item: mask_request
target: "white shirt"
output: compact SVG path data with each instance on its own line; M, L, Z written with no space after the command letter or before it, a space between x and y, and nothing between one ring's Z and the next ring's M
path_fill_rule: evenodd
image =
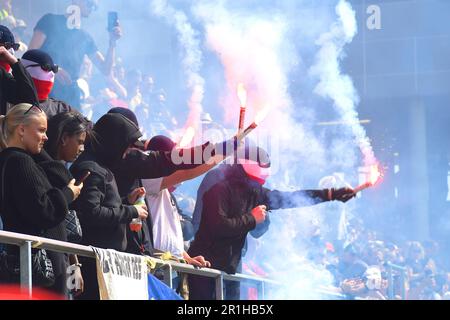
M153 233L154 247L159 250L165 252L169 252L178 258L183 258L184 244L180 218L180 216L168 190L166 189L160 191L163 178L158 178L156 179L146 179L142 180L143 186L146 190L146 197L153 224L152 229Z

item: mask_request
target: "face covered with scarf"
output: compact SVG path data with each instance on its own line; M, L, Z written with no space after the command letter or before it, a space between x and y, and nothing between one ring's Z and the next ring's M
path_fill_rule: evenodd
M55 73L57 72L58 68L53 62L52 58L48 54L41 50L28 50L23 56L21 60L22 63L27 70L31 76L35 85L38 95L39 101L43 101L47 100L50 93L53 87L55 78Z

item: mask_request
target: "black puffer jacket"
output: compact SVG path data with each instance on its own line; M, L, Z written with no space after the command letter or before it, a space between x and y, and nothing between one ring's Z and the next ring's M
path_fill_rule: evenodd
M117 114L107 114L100 118L94 127L95 138L87 145L86 150L75 162L70 169L75 178L81 177L88 170L92 173L87 179L80 195L73 205L79 216L83 232L82 244L124 251L127 246L126 229L131 220L138 217L138 213L135 207L131 205L123 205L111 167L121 160L123 154L129 145L135 142L141 135L138 128L130 121L121 115Z

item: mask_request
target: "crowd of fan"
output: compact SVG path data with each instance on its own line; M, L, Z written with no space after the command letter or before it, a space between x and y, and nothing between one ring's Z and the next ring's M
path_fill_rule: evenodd
M354 218L348 223L348 232L345 240L329 239L325 240L320 233L320 229L317 225L313 234L306 237L307 249L309 262L330 272L333 277L333 285L324 287L329 294L324 296L330 298L336 298L338 294L348 299L360 299L383 300L389 299L426 300L450 300L450 274L443 259L443 251L435 240L417 241L396 241L388 240L389 238L366 227L362 219ZM251 258L244 259L244 272L254 275L270 277L277 273L277 268L265 260L263 255L258 255L258 248L255 255L252 250ZM252 298L251 289L248 293ZM256 247L261 248L257 242ZM252 243L258 241L253 239Z
M80 105L75 105L89 120L96 121L111 108L116 107L130 108L141 121L141 128L144 138L160 134L171 135L182 119L178 119L173 113L166 90L158 86L153 75L138 69L132 69L124 59L115 56L111 71L105 75L100 74L95 68L92 60L85 56L82 62L79 77L75 80L80 91ZM19 19L14 11L12 0L0 0L0 24L5 25L13 32L16 42L20 44L20 48L15 52L16 58L21 58L28 49L28 45L32 39L33 28L27 24L25 20ZM97 1L87 1L94 9ZM205 121L209 123L213 120L206 114ZM57 74L56 81L63 81L61 76ZM54 96L72 104L69 100Z
M349 234L345 243L333 242L325 242L318 233L309 239L309 259L315 263L321 265L334 275L335 283L335 291L354 298L383 299L388 298L388 262L405 268L405 280L403 284L398 270L393 272L395 298L401 298L404 286L407 299L446 299L450 298L448 273L444 270L439 259L439 248L436 242L430 241L421 243L414 241L398 244L384 240L375 233L366 229L361 221L354 219L351 224ZM171 113L166 92L162 89L158 89L153 77L138 70L128 70L126 61L111 55L113 60L109 71L103 77L94 72L93 63L86 52L76 83L80 94L80 104L72 107L94 123L112 108L123 108L133 111L135 115L135 124L139 120L144 139L163 134L170 136L178 124L177 120ZM8 26L13 32L20 47L15 53L18 58L23 56L32 59L34 55L27 53L26 43L33 42L24 21L15 18L10 0L1 0L0 5L0 24ZM270 277L271 270L259 264L258 260L246 259L242 271ZM190 217L183 214L181 221L185 240L193 239L192 227L189 223ZM178 256L195 265L208 266L200 257L190 257L185 251ZM147 182L152 186L156 186L155 195L160 192L162 182L158 180L156 185L152 182ZM80 0L75 2L94 7L96 1ZM198 176L207 171L209 166L188 177ZM176 200L171 193L167 192L167 201ZM211 118L205 114L204 122L211 125ZM86 131L89 126L87 121L82 119ZM171 151L156 147L153 151ZM72 185L71 189L74 195L78 192ZM108 61L109 52L107 58L99 59L104 63ZM44 32L45 23L40 24ZM74 263L79 264L75 256ZM56 81L61 81L56 74ZM180 214L179 206L175 206ZM191 211L194 205L190 203Z

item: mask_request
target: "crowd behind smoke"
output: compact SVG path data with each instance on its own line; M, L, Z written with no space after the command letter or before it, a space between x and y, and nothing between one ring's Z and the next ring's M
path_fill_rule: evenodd
M358 167L377 163L375 155L364 129L358 122L358 95L349 76L342 70L341 63L345 56L346 47L357 33L355 14L346 0L327 1L325 5L318 5L312 16L304 1L299 1L294 5L289 1L265 7L255 7L255 2L250 1L237 4L230 1L197 1L175 8L164 0L154 0L148 6L149 19L163 19L165 24L175 32L180 51L178 65L183 75L178 85L188 91L163 89L154 74L137 69L125 54L116 60L112 77L120 83L119 87L101 79L92 69L92 63L86 59L80 82L84 95L82 111L94 121L112 106L127 106L135 112L147 138L161 133L179 139L179 132L189 126L202 130L214 129L225 136L226 129L237 127L239 104L236 94L238 83L244 83L248 93L247 124L261 111L269 110L268 116L258 128L257 142L271 152L274 176L269 180L269 186L283 190L317 188L321 178L339 172L343 179L331 186L338 187L345 183L358 184ZM269 277L283 284L270 291L269 298L310 299L329 297L320 293L317 288L329 289L355 297L370 297L364 290L358 291L359 282L348 284L345 280L367 281L367 270L346 279L344 255L349 254L343 248L352 248L352 265L359 259L368 266L376 266L382 275L382 284L375 290L380 297L386 297L386 263L390 262L407 267L409 280L406 285L411 298L447 298L448 277L434 242L421 243L412 241L401 242L391 235L380 235L370 230L358 216L359 207L354 203L340 204L332 203L311 208L271 212L272 223L269 232L261 239L250 239L243 271ZM328 133L316 128L318 107L325 104L330 119L350 124L331 138ZM23 42L28 42L20 24L18 19L10 22L18 34L24 35ZM193 183L181 197L188 198L195 196ZM123 37L142 37L130 27ZM339 220L351 218L349 223L343 222L345 230L338 230ZM144 63L162 65L170 62L162 59ZM103 2L99 10L106 13L108 4ZM205 101L213 101L215 105L203 106Z

